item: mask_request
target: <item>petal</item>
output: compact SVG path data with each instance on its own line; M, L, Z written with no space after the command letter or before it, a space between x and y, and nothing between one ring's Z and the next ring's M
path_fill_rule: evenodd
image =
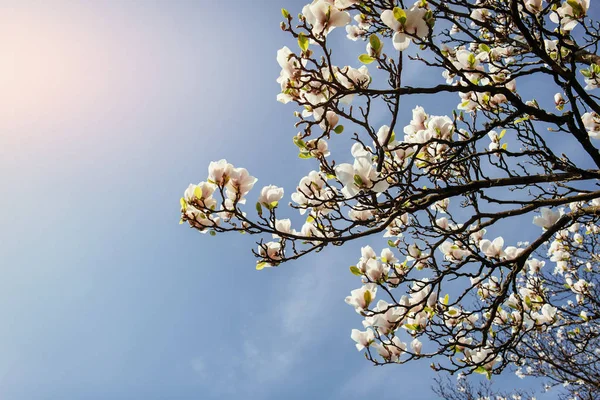
M329 26L341 27L346 25L350 23L351 19L350 14L347 12L332 12L329 22Z
M401 51L405 50L408 47L410 43L410 38L402 32L396 32L393 37L393 45L396 50Z
M348 186L354 184L354 167L350 164L345 163L338 165L335 169L336 177L344 186Z
M399 30L401 25L400 24L395 18L392 10L385 10L381 15L381 21L394 31L398 31Z

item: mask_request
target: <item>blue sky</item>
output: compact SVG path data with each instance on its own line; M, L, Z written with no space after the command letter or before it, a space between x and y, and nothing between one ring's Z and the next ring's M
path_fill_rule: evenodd
M259 177L258 187L271 183L286 186L287 196L308 168L291 143L294 108L276 103L278 67L274 55L281 46L294 44L279 28L281 6L296 14L306 1L172 1L38 2L0 0L0 46L5 56L0 64L0 269L0 396L4 399L296 399L317 398L340 399L433 399L428 364L379 368L367 364L349 337L352 328L360 327L360 319L342 299L360 283L347 270L359 255L358 248L329 249L281 268L256 272L251 252L255 238L239 235L209 237L179 225L179 198L189 183L205 179L209 161L223 158ZM499 382L514 387L524 383L509 376Z

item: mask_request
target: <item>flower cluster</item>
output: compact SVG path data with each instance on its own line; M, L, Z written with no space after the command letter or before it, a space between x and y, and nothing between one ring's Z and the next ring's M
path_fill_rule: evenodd
M590 355L589 347L600 343L598 292L600 213L600 154L593 139L600 139L600 106L592 91L600 86L600 59L593 51L600 43L600 27L590 21L589 0L568 0L550 3L544 0L505 1L481 0L436 3L423 0L410 4L385 0L315 0L305 5L296 19L285 9L281 28L297 42L276 52L280 68L278 101L296 105L293 142L302 158L313 164L291 192L290 207L301 215L300 229L293 229L292 218L281 218L284 188L268 184L257 193L255 216L242 210L257 179L223 160L211 163L207 180L188 187L181 201L182 220L203 233L237 232L266 235L254 250L257 270L282 264L331 245L337 246L369 235L382 234L389 245L378 254L369 246L362 247L360 259L350 269L362 282L345 300L363 319L361 328L350 332L357 349L375 364L403 363L422 358L432 359L434 370L492 375L512 364L520 376L547 376L554 383L590 388L600 377L592 376L587 383L577 365L599 365L600 357ZM359 51L356 60L335 65L340 59L330 46L345 35ZM431 71L426 86L419 86L421 72ZM560 353L558 367L550 359Z

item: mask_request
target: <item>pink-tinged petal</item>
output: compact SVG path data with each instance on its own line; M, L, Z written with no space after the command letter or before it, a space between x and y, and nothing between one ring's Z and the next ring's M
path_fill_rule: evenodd
M350 23L351 22L351 18L349 13L347 12L338 12L336 13L332 13L329 22L329 26L341 27L346 25Z

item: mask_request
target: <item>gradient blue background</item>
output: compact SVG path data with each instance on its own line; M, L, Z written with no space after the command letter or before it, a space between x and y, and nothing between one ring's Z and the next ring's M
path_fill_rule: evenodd
M257 187L272 183L285 186L287 198L308 167L291 143L294 107L276 103L278 67L274 57L279 47L295 45L279 28L281 6L296 14L307 1L49 1L0 1L0 290L0 398L5 399L346 399L432 399L429 363L376 369L365 361L349 337L351 329L360 327L360 317L342 301L360 282L347 271L359 255L357 248L331 249L278 269L255 272L251 250L255 238L236 234L209 237L179 225L179 198L189 183L205 179L209 161L224 158L260 178ZM539 384L510 376L498 381L505 388ZM347 44L354 58L364 44Z

